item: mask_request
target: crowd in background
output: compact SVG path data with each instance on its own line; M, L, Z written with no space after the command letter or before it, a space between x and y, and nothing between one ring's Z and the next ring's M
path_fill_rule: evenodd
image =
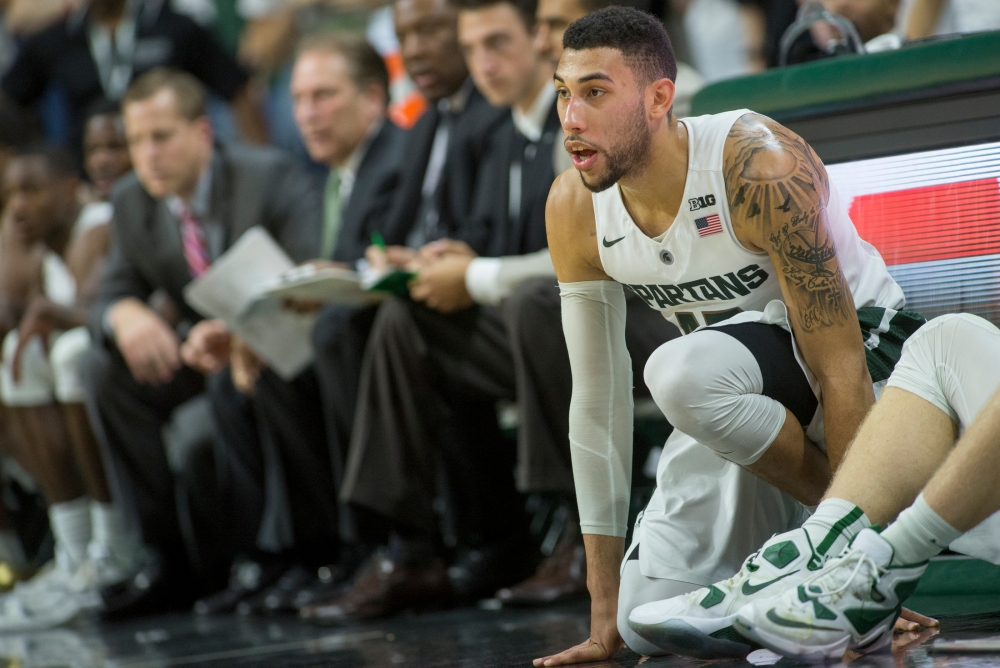
M568 23L612 3L603 0L395 0L391 6L360 0L0 0L0 333L3 339L0 405L0 586L14 591L0 604L0 631L52 627L93 609L112 617L183 608L203 614L293 612L314 621L341 622L494 597L508 605L544 605L586 594L585 558L577 519L567 432L571 380L544 220L547 189L567 167L552 78ZM252 227L265 228L296 264L410 270L417 275L400 294L370 307L293 303L288 308L315 315L313 364L292 379L279 374L219 321L205 319L185 301L185 290ZM633 0L665 21L679 61L675 115L686 116L693 96L704 84L778 65L782 36L802 11L799 0ZM813 9L847 17L872 49L954 32L1000 29L1000 12L994 0L823 0ZM628 344L637 380L650 353L679 332L636 299L628 303ZM846 36L822 21L806 29L785 55L797 63L853 50Z

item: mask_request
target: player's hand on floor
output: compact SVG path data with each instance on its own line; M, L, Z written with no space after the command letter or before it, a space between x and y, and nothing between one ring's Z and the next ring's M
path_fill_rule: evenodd
M613 598L608 605L602 605L600 595L592 603L591 626L591 636L583 643L557 654L533 660L534 667L547 667L607 660L612 658L625 645L617 627L617 599Z
M931 628L939 627L940 623L936 619L919 614L904 607L896 621L894 629L898 632L904 632L917 631L920 627Z
M532 662L535 667L547 667L608 660L612 658L624 644L616 629L614 633L615 638L606 638L602 640L598 640L593 637L578 645L555 655L536 659Z

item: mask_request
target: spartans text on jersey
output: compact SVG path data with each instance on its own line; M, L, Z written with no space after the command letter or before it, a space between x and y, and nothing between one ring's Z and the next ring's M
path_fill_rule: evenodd
M768 277L767 272L756 264L751 264L736 272L729 272L724 275L712 276L676 285L651 284L647 285L624 285L640 297L651 307L657 309L664 309L686 303L695 303L709 301L725 301L735 299L739 296L745 296L765 282Z

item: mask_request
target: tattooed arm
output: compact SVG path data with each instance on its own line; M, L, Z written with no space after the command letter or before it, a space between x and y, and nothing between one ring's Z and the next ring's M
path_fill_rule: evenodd
M825 439L831 470L836 470L850 442L874 400L852 294L839 265L835 243L828 225L827 208L830 192L826 169L804 139L764 116L746 115L735 123L727 139L724 157L724 174L735 234L748 249L767 252L776 268L795 337L805 359L820 383L825 415Z

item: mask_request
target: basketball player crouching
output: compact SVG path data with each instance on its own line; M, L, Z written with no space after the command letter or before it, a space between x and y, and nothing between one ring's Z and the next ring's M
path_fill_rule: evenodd
M668 35L654 16L614 6L591 14L569 26L555 77L562 123L576 172L565 172L554 184L546 207L549 243L561 288L563 323L573 371L570 436L581 524L585 537L592 608L591 638L582 645L535 662L535 666L608 659L625 643L640 654L679 653L698 657L745 656L750 647L731 626L736 610L797 570L815 569L842 550L862 519L852 506L827 505L780 545L768 545L768 538L799 527L822 496L849 443L898 359L901 343L923 322L918 315L902 311L905 299L876 250L860 239L819 158L801 138L772 120L746 110L679 120L671 114L676 66ZM675 429L659 460L655 494L636 524L632 544L624 551L630 484L632 434L631 373L624 341L625 311L623 288L632 290L687 334L660 347L647 362L644 376L656 402ZM712 598L629 626L629 613L640 605L708 587ZM740 570L745 558L759 548L763 564Z

